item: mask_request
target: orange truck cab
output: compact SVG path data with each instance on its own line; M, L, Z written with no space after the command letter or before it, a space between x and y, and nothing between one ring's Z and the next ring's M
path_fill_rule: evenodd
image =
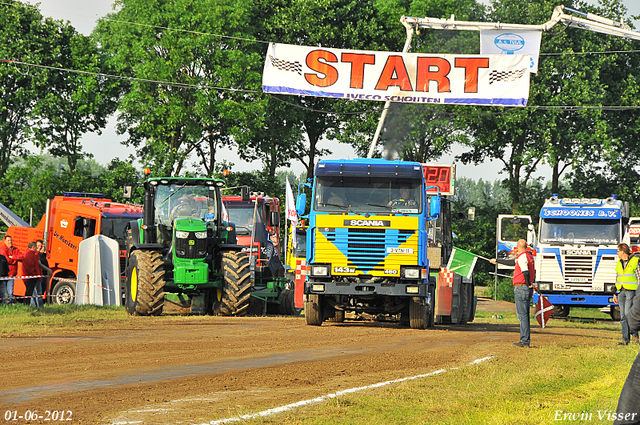
M130 221L140 218L143 211L141 206L113 202L109 199L105 199L98 194L84 194L68 192L61 196L57 196L47 202L47 211L36 227L26 227L10 226L7 232L13 239L13 245L23 253L27 250L27 243L41 239L45 242L47 259L53 274L44 291L50 302L56 302L60 304L75 303L79 244L85 239L98 234L117 240L120 245L120 272L124 274L125 256L125 228ZM25 292L24 283L19 278L14 285L14 295L23 296ZM18 276L22 276L21 264L19 263Z

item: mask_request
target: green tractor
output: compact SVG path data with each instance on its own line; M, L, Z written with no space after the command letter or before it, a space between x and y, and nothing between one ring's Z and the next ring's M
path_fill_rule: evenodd
M223 220L221 188L224 184L222 180L207 178L191 178L163 177L149 179L145 182L144 213L141 219L131 222L127 237L126 306L128 313L141 316L160 315L163 310L166 292L191 299L191 312L198 314L218 314L228 316L244 316L249 307L253 282L249 256L236 241L235 228Z

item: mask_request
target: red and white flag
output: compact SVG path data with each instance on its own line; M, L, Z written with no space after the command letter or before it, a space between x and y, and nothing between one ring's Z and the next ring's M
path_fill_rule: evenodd
M552 314L554 306L550 302L547 297L546 297L541 294L539 294L538 302L536 304L535 313L535 317L538 322L542 328L546 328L546 324L549 320Z
M295 230L297 225L298 219L292 189L288 180L286 177L286 219L290 220L292 224L291 228L292 230L292 242L294 249L296 246L296 235Z

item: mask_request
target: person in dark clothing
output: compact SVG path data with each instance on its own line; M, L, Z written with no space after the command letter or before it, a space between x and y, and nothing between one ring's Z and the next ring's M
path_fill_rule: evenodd
M44 244L43 240L39 239L36 242L36 251L39 255L39 265L42 272L45 276L42 277L40 283L36 285L36 289L40 298L35 299L35 307L41 307L44 305L44 301L43 297L45 293L48 289L48 283L50 278L52 274L52 271L49 267L48 261L46 255L46 248Z
M526 248L526 240L520 239L517 243L517 259L493 259L489 261L493 264L499 263L504 265L515 266L513 278L514 292L517 316L520 323L520 341L512 345L519 347L530 347L530 307L532 298L535 279L535 267L532 254Z
M0 304L5 303L9 301L10 297L8 290L8 279L1 279L4 277L8 277L9 273L9 265L7 260L5 256L0 254Z
M616 412L616 418L613 425L623 425L640 424L640 352L635 358L620 395ZM640 288L635 290L634 301L627 316L628 325L631 332L635 332L640 331Z

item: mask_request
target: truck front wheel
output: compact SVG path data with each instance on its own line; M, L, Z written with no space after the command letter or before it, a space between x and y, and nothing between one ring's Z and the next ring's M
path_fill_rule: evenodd
M409 304L409 315L410 327L413 329L425 329L429 327L433 327L433 311L430 305L417 301L412 297Z
M129 314L133 315L142 316L161 315L164 304L164 286L165 286L163 262L162 256L159 252L155 251L136 250L131 253L126 278L126 309Z
M58 281L55 285L51 293L50 298L51 303L56 304L62 305L71 304L76 304L76 287L75 283L63 281Z
M309 301L305 301L304 305L305 315L306 321L308 325L320 326L323 321L323 312L321 302L321 296L317 294L311 294L307 296Z

